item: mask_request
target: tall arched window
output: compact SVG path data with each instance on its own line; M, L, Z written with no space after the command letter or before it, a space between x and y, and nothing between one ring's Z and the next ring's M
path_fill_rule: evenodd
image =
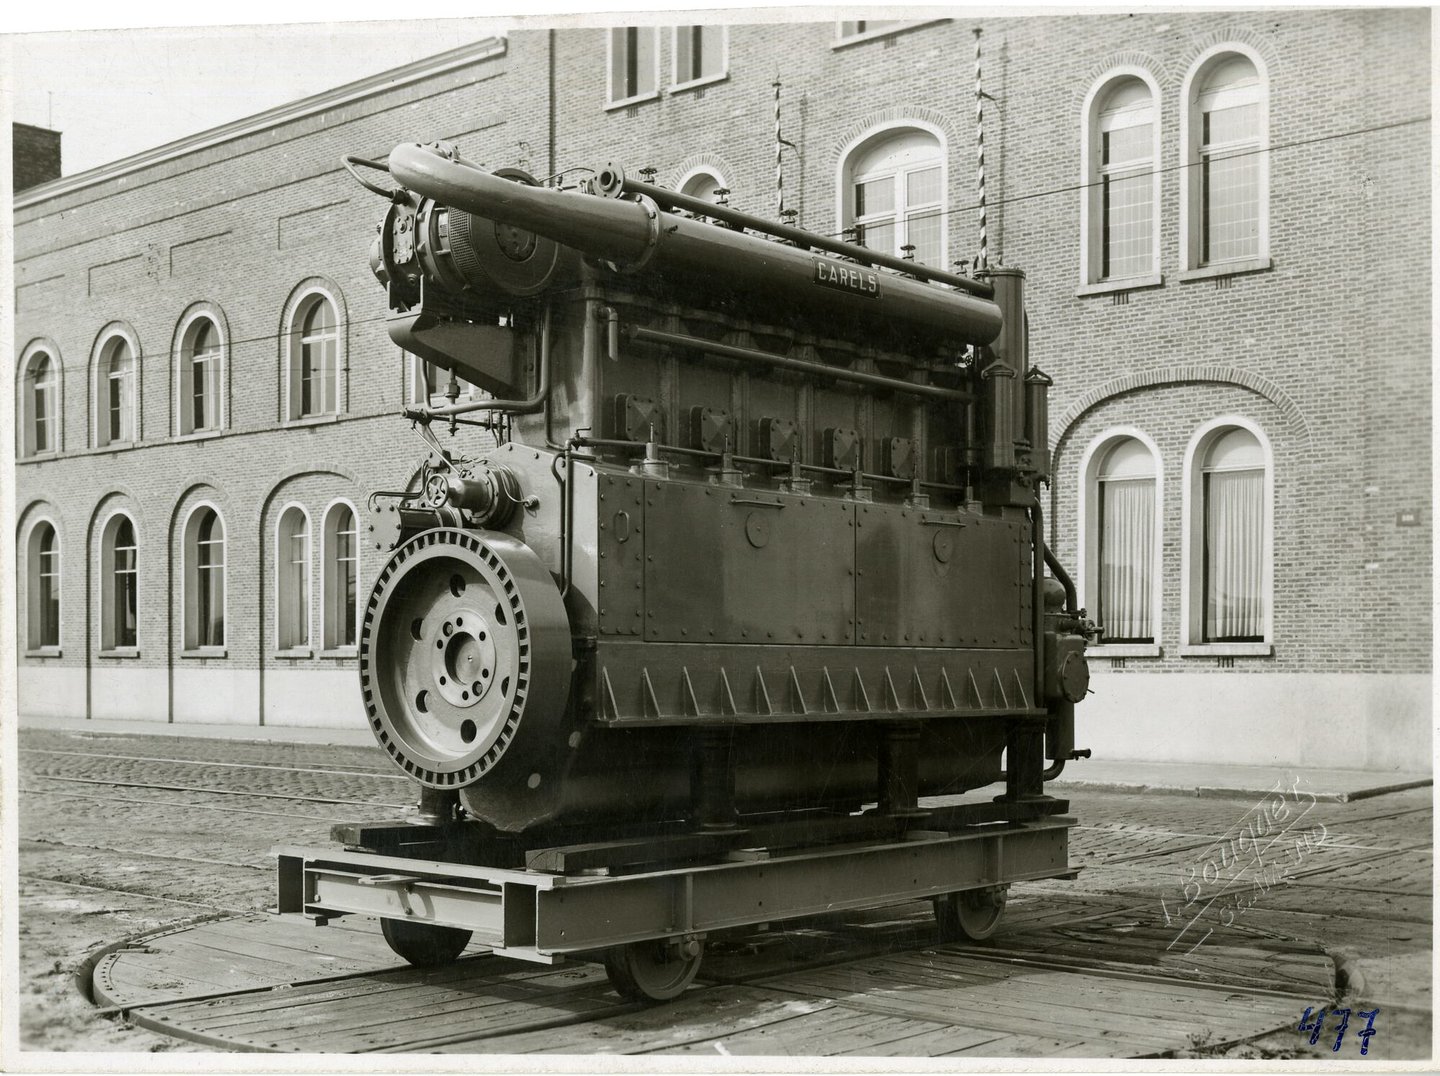
M1185 82L1183 128L1187 168L1181 170L1186 268L1197 268L1251 263L1268 257L1268 154L1262 152L1268 141L1268 89L1258 56L1232 45L1207 52L1192 68Z
M225 531L223 521L214 506L203 504L191 511L184 532L184 567L185 589L184 626L185 649L192 650L223 647L225 642L226 598L225 554Z
M282 511L277 526L276 553L276 585L277 647L282 650L304 648L310 646L310 536L309 519L303 508L292 504Z
M342 338L336 300L324 290L309 290L292 304L288 320L287 341L287 417L292 420L337 413L340 409L339 373L342 362Z
M117 513L107 520L101 531L101 593L100 630L102 651L128 650L138 646L138 545L134 522L128 515Z
M177 371L177 401L178 427L181 435L217 430L223 427L224 342L220 325L207 314L194 315L181 329Z
M356 645L357 604L358 600L358 549L355 511L347 502L336 502L326 513L324 524L323 632L325 650L349 649Z
M1146 73L1114 73L1098 85L1087 102L1082 207L1086 283L1137 281L1158 274L1158 131L1155 90Z
M944 193L946 188L944 154L939 137L927 130L909 127L881 132L859 143L845 158L842 170L842 221L854 232L855 242L890 255L908 257L928 265L941 266L945 260Z
M1232 429L1217 437L1206 454L1202 470L1204 530L1203 570L1205 603L1203 624L1205 641L1261 641L1265 633L1265 612L1262 595L1264 571L1264 457L1256 438L1244 429Z
M54 452L59 450L58 381L58 362L49 351L36 349L23 361L20 405L23 436L21 451L26 456Z
M101 339L94 366L95 388L95 443L97 447L115 444L131 443L137 439L136 381L137 377L136 350L133 340L127 334L117 331Z
M1108 640L1116 642L1154 642L1154 626L1151 622L1155 513L1155 470L1153 456L1143 444L1131 438L1118 443L1108 454L1097 478L1097 510L1099 514L1099 616Z
M1242 652L1269 653L1270 633L1272 522L1272 483L1269 445L1259 428L1242 419L1220 419L1202 428L1192 441L1188 459L1186 574L1188 605L1184 643L1204 647L1239 647Z
M49 520L42 520L35 524L30 533L26 558L27 606L27 649L37 651L58 648L60 644L60 549L58 535L54 526Z
M1151 645L1158 642L1160 481L1158 457L1154 444L1139 431L1126 428L1104 434L1091 443L1082 462L1083 577L1086 603L1104 630L1103 643L1115 645Z

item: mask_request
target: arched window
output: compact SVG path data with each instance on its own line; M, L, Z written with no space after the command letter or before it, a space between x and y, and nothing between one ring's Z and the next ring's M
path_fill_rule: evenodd
M287 373L287 417L292 420L337 413L339 409L339 371L341 364L341 335L335 299L323 291L313 290L303 295L293 305L289 319Z
M679 192L690 197L717 204L721 200L718 191L728 189L728 185L720 175L707 169L701 169L692 172L683 178L679 187Z
M1144 279L1158 274L1158 125L1156 117L1156 93L1147 73L1112 73L1093 90L1086 107L1083 207L1084 273L1087 284Z
M301 507L292 504L281 513L277 526L276 555L276 585L277 647L282 650L310 647L310 532L308 516Z
M1082 462L1083 573L1085 601L1104 630L1103 643L1113 645L1150 645L1158 643L1160 523L1160 476L1157 450L1148 437L1127 427L1103 434L1089 446Z
M200 314L182 326L178 359L177 397L179 429L181 435L217 430L223 427L224 342L220 326L208 315Z
M22 365L21 406L23 431L22 454L28 456L54 452L59 450L58 381L58 361L47 350L37 350L31 352Z
M844 159L842 170L842 221L854 232L855 242L890 255L909 257L928 265L941 266L945 260L944 193L946 188L943 146L936 134L919 128L909 127L881 132L859 143Z
M1260 641L1264 636L1265 611L1262 603L1265 459L1256 438L1244 429L1232 429L1216 439L1206 454L1202 471L1204 516L1204 555L1203 562L1205 605L1203 626L1205 641Z
M185 648L192 651L223 647L225 643L226 598L225 555L225 531L223 521L215 508L203 503L191 512L184 531L184 571L185 587L184 630Z
M42 520L35 524L30 533L26 559L27 603L27 648L33 652L58 648L60 644L60 550L58 536L54 525L48 520Z
M1268 257L1268 154L1261 152L1268 142L1268 94L1266 80L1257 56L1231 46L1210 51L1195 64L1185 82L1183 127L1187 168L1181 169L1186 269L1251 262Z
M1207 647L1236 645L1258 647L1267 654L1270 630L1272 523L1272 486L1269 445L1259 428L1241 419L1212 421L1192 441L1188 460L1187 537L1187 575L1188 605L1185 643Z
M324 524L323 632L325 649L333 650L355 647L358 601L358 549L355 510L348 502L336 502L326 513Z
M95 446L131 443L137 440L136 345L129 332L117 328L104 335L99 342L94 364L95 436Z
M121 651L138 647L138 545L134 522L128 515L117 513L107 520L101 531L101 593L100 630L102 651Z

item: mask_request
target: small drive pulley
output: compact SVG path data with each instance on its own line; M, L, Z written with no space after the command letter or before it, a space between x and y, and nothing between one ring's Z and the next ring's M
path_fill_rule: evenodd
M552 747L568 701L571 670L571 641L564 603L548 571L529 547L499 532L438 528L420 532L403 543L383 568L367 605L359 643L359 664L363 699L376 739L406 772L423 784L438 788L457 788L475 783L496 768L524 776Z

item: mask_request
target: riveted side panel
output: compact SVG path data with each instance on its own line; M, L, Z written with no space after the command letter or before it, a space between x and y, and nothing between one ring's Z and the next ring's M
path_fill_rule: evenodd
M648 481L645 490L646 533L644 638L648 641L843 645L852 641L854 610L854 505L840 500L728 488L697 483Z
M909 509L893 505L856 505L856 542L858 643L873 646L917 645L950 647L1013 648L1028 644L1031 589L1028 530L1023 522L990 518L976 514Z
M645 481L632 475L601 472L598 476L596 511L598 623L600 636L640 637L643 631L645 600Z

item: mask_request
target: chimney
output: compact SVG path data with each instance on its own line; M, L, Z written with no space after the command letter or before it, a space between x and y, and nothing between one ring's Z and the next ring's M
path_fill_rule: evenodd
M61 132L16 122L12 124L13 174L13 189L16 193L61 177Z

